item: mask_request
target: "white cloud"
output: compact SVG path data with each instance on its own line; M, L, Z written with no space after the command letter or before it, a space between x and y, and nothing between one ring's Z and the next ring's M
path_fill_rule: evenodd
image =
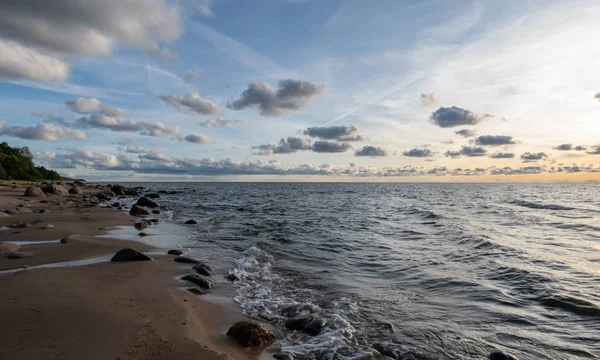
M54 142L64 138L71 138L77 140L88 140L87 136L83 131L65 128L58 125L45 123L41 124L26 126L8 126L7 121L0 121L0 135L10 136L28 140L39 140L49 142Z
M210 115L219 114L221 111L220 107L212 101L201 97L197 92L189 91L184 95L164 95L157 97L178 110L178 111L193 115Z
M65 105L72 111L80 114L99 113L111 117L127 117L131 115L129 111L119 108L115 108L109 105L103 103L95 98L86 98L81 97L65 102Z
M57 57L45 54L35 49L29 48L15 42L2 40L0 38L0 79L26 78L38 81L66 81L69 74L69 67L64 61Z
M192 70L188 70L185 76L184 81L187 83L191 83L199 79L204 74L204 70L202 69L190 69Z
M202 135L191 134L184 137L184 140L191 143L200 144L207 144L212 142L212 141L209 137Z
M219 118L212 120L208 120L204 122L200 123L200 126L210 128L232 128L238 126L246 126L249 122L246 120L237 119L233 120L227 120L221 117L217 117Z

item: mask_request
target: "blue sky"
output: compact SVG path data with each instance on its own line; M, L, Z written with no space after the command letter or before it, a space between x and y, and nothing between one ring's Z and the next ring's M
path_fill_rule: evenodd
M80 0L40 4L38 0L6 0L0 8L0 72L0 140L15 146L28 146L35 154L36 162L59 170L62 174L99 179L257 179L267 177L274 179L340 179L431 180L520 179L524 176L593 179L599 170L598 139L600 44L597 39L600 4L594 1L336 1L134 0L119 2Z

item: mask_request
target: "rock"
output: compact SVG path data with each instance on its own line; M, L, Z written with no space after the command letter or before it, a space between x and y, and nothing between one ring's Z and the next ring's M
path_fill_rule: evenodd
M214 285L210 280L202 276L195 274L187 274L189 275L184 275L181 279L185 281L188 281L203 288L208 289L212 288Z
M196 288L186 288L186 290L196 295L203 295L207 294L207 292L203 290Z
M394 349L388 345L383 343L374 343L372 346L373 349L377 350L380 354L384 355L393 359L397 359L400 358L400 354L398 350Z
M183 251L179 249L172 249L167 252L167 254L172 255L176 255L178 256L183 254Z
M158 219L154 218L153 219L149 219L152 224L158 224L160 221Z
M138 196L139 194L139 193L136 189L132 188L126 188L125 193L125 195L130 196Z
M131 248L126 248L118 251L110 260L114 262L125 261L146 261L153 260L152 258L146 255L135 249Z
M5 256L11 253L17 252L19 250L20 246L16 244L12 243L5 242L1 242L0 245L0 256Z
M86 186L88 185L84 182L86 181L75 180L74 183L74 185L81 186Z
M151 236L151 235L145 232L141 232L137 234L139 235L138 236L142 237Z
M187 225L192 224L199 224L194 220L188 220L183 224L189 224Z
M193 264L197 264L202 263L198 260L193 258L182 256L178 256L172 259L175 261L175 262Z
M151 214L145 209L137 205L133 205L131 209L130 210L129 214L133 216L146 216Z
M142 230L148 227L147 223L143 222L138 222L134 224L134 228L138 230Z
M44 197L46 196L43 190L37 187L27 187L25 191L24 196L31 197Z
M68 190L63 186L62 185L52 184L48 184L41 188L42 191L47 195L57 195L64 196L69 194Z
M61 245L62 244L64 244L72 242L73 238L70 236L62 238L60 240Z
M246 210L242 207L241 207L236 210L242 212Z
M158 194L167 194L169 193L165 190L160 190L159 189Z
M121 207L121 204L118 202L116 202L112 204L111 207L117 208Z
M299 304L295 304L284 307L281 311L281 315L288 317L293 317L297 316L301 314L312 313L314 313L317 309L314 305L307 303L297 303Z
M231 273L227 275L226 278L230 281L235 282L233 281L239 280L237 276L235 274Z
M125 195L126 193L126 189L124 186L120 185L116 184L118 185L114 185L109 189L112 189L110 190L116 194L114 195Z
M32 210L26 207L19 207L15 210L18 211L20 213L32 213Z
M0 217L6 217L10 215L4 212L0 212Z
M276 339L274 334L263 325L256 322L244 321L240 321L231 326L231 327L226 334L245 347L254 347L258 346L263 347L272 344Z
M213 271L213 269L208 265L201 263L197 263L193 268L197 273L203 275L207 276L211 276Z
M155 202L145 197L141 197L136 203L136 205L151 208L156 208L159 206Z
M78 194L82 194L82 191L80 187L76 185L71 186L68 191L69 194L73 194L77 195Z
M27 223L19 222L20 223L15 223L8 225L9 228L14 229L18 229L27 228L29 225Z
M277 353L273 355L274 358L280 360L294 360L294 358L291 354L285 353Z
M312 335L316 335L320 333L326 324L326 320L311 314L307 315L301 315L288 319L285 324L288 329L294 330L298 330L306 332Z
M51 229L55 228L55 226L51 224L47 224L40 229Z
M152 214L160 214L160 211L158 210L152 210Z
M4 212L9 215L18 215L19 213L19 212L15 210L12 210L8 209L10 210L5 210Z
M6 257L8 259L21 259L33 256L33 253L29 252L16 251L16 252L9 253Z
M491 360L517 360L519 359L511 355L503 353L504 352L497 350L495 350L490 353L489 358Z
M97 193L92 196L94 196L100 200L108 201L112 199L113 198L104 193Z
M156 193L147 193L149 194L145 194L144 197L152 199L155 199L160 198L160 195Z
M37 212L39 213L50 213L50 210L46 209L42 209Z

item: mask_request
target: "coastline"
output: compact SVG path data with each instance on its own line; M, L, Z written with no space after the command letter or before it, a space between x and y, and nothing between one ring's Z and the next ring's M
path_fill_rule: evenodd
M20 204L32 211L0 217L0 228L19 223L27 223L28 227L0 230L0 244L21 243L20 252L31 253L20 259L7 259L4 255L0 257L0 323L3 335L0 339L0 358L7 359L36 358L88 359L238 359L257 358L261 353L257 350L246 350L225 335L228 325L245 317L226 306L220 306L218 301L208 301L183 289L179 277L191 271L191 265L178 263L164 249L151 246L147 241L123 240L111 235L116 227L130 228L132 236L138 232L132 227L137 218L114 208L87 205L83 198L100 190L82 186L83 194L41 197L24 197L23 192L32 183L19 183L0 186L0 209L16 209ZM154 261L110 262L110 256L128 246L153 256ZM69 237L64 245L56 240ZM45 208L48 212L40 213Z

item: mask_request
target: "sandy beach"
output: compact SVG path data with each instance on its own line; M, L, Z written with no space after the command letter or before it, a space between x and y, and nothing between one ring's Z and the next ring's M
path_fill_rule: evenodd
M132 226L137 218L115 208L87 205L83 197L99 190L82 186L83 194L40 197L23 197L27 183L0 185L0 210L22 210L0 218L0 267L0 353L0 359L242 359L256 358L257 352L248 352L225 335L227 314L225 309L183 289L177 278L190 272L191 265L177 263L162 249L156 249L142 243L97 236L116 226ZM150 254L155 261L110 262L110 256L128 246ZM84 261L94 259L90 264L79 266L64 266L63 262ZM25 253L21 259L8 258L15 252ZM66 244L56 241L65 237L70 237ZM44 244L26 244L41 241L50 241Z

